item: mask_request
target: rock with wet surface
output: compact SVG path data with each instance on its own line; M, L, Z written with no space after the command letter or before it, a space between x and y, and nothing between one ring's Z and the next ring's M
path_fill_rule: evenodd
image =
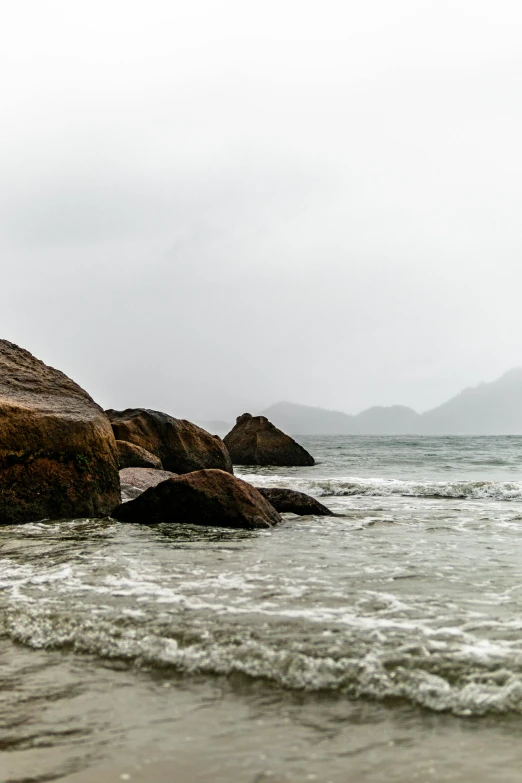
M225 436L224 441L232 459L233 464L242 465L287 466L311 466L315 464L313 457L297 442L277 428L265 416L258 416L254 417L248 412L237 418L235 427Z
M289 489L276 487L272 488L263 488L257 487L258 491L270 502L279 513L292 513L299 515L334 516L334 512L321 503L315 498L301 492Z
M146 490L153 487L169 478L175 477L178 474L160 469L156 469L144 467L132 468L131 467L120 470L121 495L123 502L134 499L140 495Z
M150 452L135 444L121 440L116 440L117 451L120 470L128 468L150 468L162 470L162 464L160 459Z
M147 490L137 498L115 508L112 515L115 519L125 522L146 524L165 523L186 523L196 525L250 529L269 529L281 521L281 517L269 502L251 485L225 471L210 469L190 473L166 480Z
M27 351L6 340L0 340L0 524L21 523L49 518L102 517L109 513L120 498L120 485L115 441L110 423L104 412L83 389L61 372L43 363Z
M161 460L163 469L181 474L204 469L220 469L232 473L233 469L230 456L222 440L188 421L174 418L164 413L147 409L138 408L121 411L110 410L106 412L111 422L116 438L136 445L151 453Z

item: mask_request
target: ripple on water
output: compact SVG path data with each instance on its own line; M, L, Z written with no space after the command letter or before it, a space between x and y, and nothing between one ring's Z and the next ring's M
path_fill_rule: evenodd
M431 500L429 508L395 497L391 507L378 499L372 509L366 497L360 500L366 507L358 510L354 498L346 499L346 519L292 519L268 534L163 526L153 529L82 520L62 524L46 523L2 531L0 586L1 630L13 640L34 647L68 649L124 661L133 666L171 667L184 673L239 674L268 680L293 690L343 692L353 697L402 698L437 711L449 710L462 715L521 710L522 646L519 640L522 573L519 566L521 541L500 503L501 525L494 519L481 519L489 530L487 536L477 536L477 521L483 512L482 500L448 508L444 501ZM490 550L490 529L495 531L494 557Z

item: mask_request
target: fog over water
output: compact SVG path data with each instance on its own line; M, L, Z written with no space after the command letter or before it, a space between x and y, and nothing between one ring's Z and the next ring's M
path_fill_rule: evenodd
M21 0L4 8L0 38L0 74L3 108L0 130L0 250L3 266L0 305L1 334L74 377L104 406L145 405L192 418L231 418L246 409L259 410L281 399L353 412L372 405L405 404L421 411L437 405L466 386L492 380L522 361L520 323L522 170L521 37L522 10L516 2L375 0L362 3L269 0L258 6L227 0L184 3L95 0L85 5L49 0Z

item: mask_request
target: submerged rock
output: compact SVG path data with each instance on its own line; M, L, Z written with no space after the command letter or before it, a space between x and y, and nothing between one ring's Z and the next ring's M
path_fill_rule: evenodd
M29 522L45 518L100 517L108 514L121 497L115 441L109 421L103 411L85 391L61 372L44 364L25 350L5 340L0 340L0 524Z
M281 521L281 517L273 507L254 487L224 471L211 469L193 472L164 481L146 491L134 500L120 505L112 511L112 516L116 519L125 522L148 524L161 523L188 523L196 525L251 529L265 529L273 527Z
M162 469L162 463L160 459L152 453L137 445L123 440L116 440L117 451L120 470L127 468L145 468Z
M140 495L146 490L153 487L169 478L175 477L177 474L172 472L156 469L144 467L139 467L135 468L129 467L120 470L121 493L123 502L134 499Z
M159 458L164 469L182 474L203 469L219 469L232 473L233 469L230 456L222 440L188 421L174 418L164 413L152 410L139 408L120 411L110 410L106 412L110 420L116 438L137 445Z
M233 464L244 465L303 466L311 466L315 464L313 457L301 446L289 436L277 428L264 416L254 417L250 414L246 413L237 418L235 427L225 436L224 441L232 459Z
M334 516L332 511L313 497L301 492L284 488L263 488L257 487L258 491L271 503L278 512L283 513L293 513L299 515Z

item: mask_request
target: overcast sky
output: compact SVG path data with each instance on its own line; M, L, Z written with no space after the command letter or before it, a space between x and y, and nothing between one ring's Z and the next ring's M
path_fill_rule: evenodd
M0 33L1 120L0 125L0 314L1 336L20 344L80 382L104 407L145 406L192 418L228 418L285 399L354 413L370 405L404 403L421 411L440 403L464 387L491 380L522 361L522 6L517 2L470 0L264 0L256 3L243 0L88 0L17 0L3 5Z

